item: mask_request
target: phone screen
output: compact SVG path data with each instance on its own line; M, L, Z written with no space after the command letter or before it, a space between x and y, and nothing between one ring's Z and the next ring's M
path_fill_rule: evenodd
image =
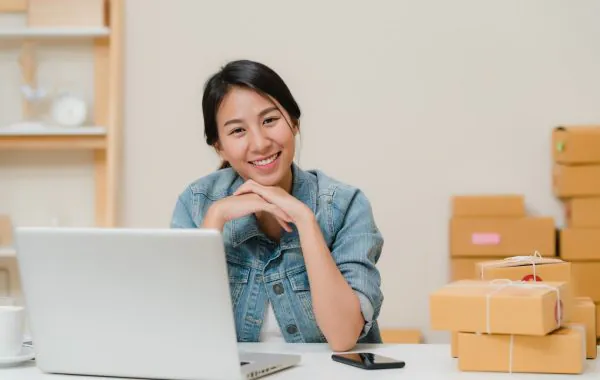
M390 364L401 363L401 361L391 358L371 353L348 353L344 354L335 354L338 356L346 359L352 361L363 364L365 366L376 366L382 364Z

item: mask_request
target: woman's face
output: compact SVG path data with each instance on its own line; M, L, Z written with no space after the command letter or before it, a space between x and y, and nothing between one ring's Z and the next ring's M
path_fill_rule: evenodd
M233 169L246 180L251 179L265 186L279 186L286 187L291 185L291 166L295 153L295 136L297 129L286 112L276 100L267 98L252 90L240 87L233 87L224 98L217 112L217 122L219 137L219 141L216 145L217 150L223 159L229 162Z

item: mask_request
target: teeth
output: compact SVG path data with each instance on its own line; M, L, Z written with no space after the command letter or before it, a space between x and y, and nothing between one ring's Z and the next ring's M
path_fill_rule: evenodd
M278 154L275 154L264 160L257 161L253 161L253 164L258 166L262 166L267 165L274 161L277 157Z

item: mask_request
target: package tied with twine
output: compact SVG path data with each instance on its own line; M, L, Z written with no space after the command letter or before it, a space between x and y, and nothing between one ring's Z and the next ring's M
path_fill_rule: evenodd
M511 335L494 335L471 333L458 333L459 349L458 368L462 371L507 372L573 374L582 374L585 370L586 362L585 329L583 325L575 324L569 324L547 335L541 336Z
M574 299L568 282L530 282L503 280L484 281L480 280L462 280L447 284L430 295L430 323L433 330L469 332L478 332L490 334L545 335L559 328L565 323L570 321Z
M506 279L517 281L530 281L537 282L542 281L567 282L571 282L571 263L555 258L542 257L538 251L533 254L528 256L518 256L508 257L502 260L491 260L478 262L475 267L475 278L483 280Z

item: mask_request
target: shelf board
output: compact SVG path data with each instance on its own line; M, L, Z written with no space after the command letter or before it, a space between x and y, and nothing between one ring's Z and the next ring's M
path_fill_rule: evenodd
M16 255L16 252L14 248L10 247L0 247L0 258L13 257L17 256Z
M106 135L106 128L101 126L62 127L50 126L46 126L39 124L33 123L31 124L27 124L13 125L5 127L0 127L0 138L3 136L85 136L91 135L100 136Z
M106 27L19 27L17 28L0 28L0 39L3 38L90 38L105 37L110 35L110 29Z
M107 147L106 128L102 127L85 127L69 128L47 127L49 128L32 129L0 128L0 150L86 150L103 149Z

